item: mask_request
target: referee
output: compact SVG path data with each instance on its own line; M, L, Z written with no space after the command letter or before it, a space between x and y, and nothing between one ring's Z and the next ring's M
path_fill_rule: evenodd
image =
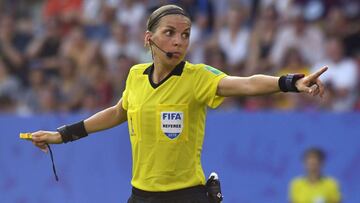
M205 178L200 159L204 136L205 120L207 107L215 108L221 104L224 97L261 95L279 92L305 92L314 96L318 95L322 96L324 92L324 86L318 78L327 68L323 68L319 71L308 76L296 74L290 74L279 77L256 75L249 77L242 77L230 76L210 66L203 64L192 64L184 60L188 48L191 26L191 22L189 17L182 8L174 5L166 5L157 9L149 16L144 41L145 45L150 49L153 57L152 63L134 65L131 69L126 82L126 87L122 97L117 104L93 115L85 120L72 124L60 127L55 131L39 131L32 134L34 144L44 151L48 151L47 144L58 144L76 140L85 137L89 134L116 126L127 121L132 148L132 194L127 203L207 203L211 202L207 196L205 184Z

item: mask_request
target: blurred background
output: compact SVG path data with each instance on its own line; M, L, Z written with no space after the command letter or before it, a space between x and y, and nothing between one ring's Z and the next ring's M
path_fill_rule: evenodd
M130 67L135 64L152 61L150 53L144 46L143 40L147 16L160 5L171 3L179 5L190 14L192 22L191 41L187 58L191 63L205 63L232 75L245 76L256 74L280 75L291 72L308 74L326 65L330 68L321 78L326 83L327 91L324 98L315 98L302 94L276 94L272 96L227 98L221 107L209 112L202 161L207 175L213 170L219 171L226 203L288 202L288 189L290 180L305 173L301 157L305 149L314 146L322 148L328 154L323 173L338 180L344 203L360 203L360 144L359 140L360 130L360 81L360 1L354 0L141 0L0 0L0 122L2 132L0 136L0 202L22 203L35 202L125 202L130 194L131 163L130 146L126 124L90 137L79 142L54 147L55 158L61 182L55 182L51 170L50 158L24 141L18 139L19 132L54 129L61 125L83 119L95 112L115 104L121 96Z

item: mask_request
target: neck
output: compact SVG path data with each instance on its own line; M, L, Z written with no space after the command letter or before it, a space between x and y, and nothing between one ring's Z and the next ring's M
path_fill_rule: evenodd
M166 64L158 62L158 60L154 60L154 69L152 77L154 83L158 83L162 80L168 75L169 75L171 71L176 67Z
M319 181L321 177L322 176L318 173L309 173L308 175L308 179L309 181L314 183L315 182Z

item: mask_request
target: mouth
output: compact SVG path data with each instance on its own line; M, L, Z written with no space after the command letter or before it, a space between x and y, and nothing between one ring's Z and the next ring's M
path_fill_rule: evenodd
M180 58L181 54L181 52L171 52L173 55L173 57L178 58Z

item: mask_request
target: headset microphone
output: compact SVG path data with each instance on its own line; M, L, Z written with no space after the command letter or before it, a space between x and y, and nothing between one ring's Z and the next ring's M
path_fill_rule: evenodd
M173 57L173 53L169 52L166 52L166 56L171 59Z
M149 40L151 44L153 44L161 51L170 59L173 57L173 53L171 52L167 52L159 47L155 42L150 39Z

